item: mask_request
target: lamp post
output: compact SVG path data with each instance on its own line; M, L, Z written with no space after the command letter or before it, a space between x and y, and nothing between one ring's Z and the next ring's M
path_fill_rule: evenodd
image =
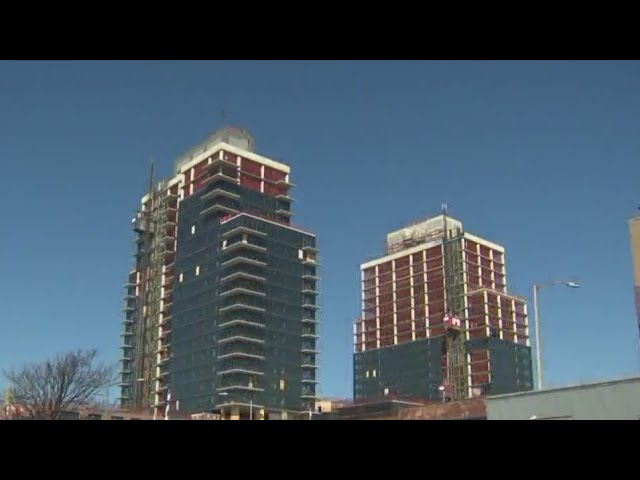
M578 283L570 281L555 281L543 284L533 284L533 291L534 315L535 330L536 352L537 380L537 386L538 390L541 390L543 385L542 362L541 358L540 337L539 319L538 310L538 292L546 287L550 287L559 285L563 285L570 288L579 288L580 286Z

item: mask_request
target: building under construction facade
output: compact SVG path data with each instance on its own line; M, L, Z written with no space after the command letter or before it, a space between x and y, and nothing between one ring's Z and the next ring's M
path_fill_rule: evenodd
M317 253L315 236L291 224L290 170L287 165L253 153L253 137L243 130L227 127L214 133L177 160L173 177L150 183L150 192L142 198L140 210L132 222L136 233L133 269L129 275L124 306L121 403L123 407L155 411L163 416L168 409L186 413L220 410L225 418L264 418L271 412L295 412L313 410L316 392L317 324Z
M634 287L635 303L637 315L637 320L638 330L640 333L640 216L638 216L629 220L629 224L631 244L634 278Z
M532 389L532 366L526 303L524 299L507 293L504 247L463 231L461 222L448 216L445 209L445 213L388 234L386 255L361 265L362 299L362 315L354 324L354 396L355 400L392 395L401 395L436 400L457 400Z

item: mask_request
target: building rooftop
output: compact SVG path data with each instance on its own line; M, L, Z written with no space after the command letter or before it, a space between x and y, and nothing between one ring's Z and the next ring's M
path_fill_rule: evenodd
M630 377L593 382L573 384L557 387L547 388L540 390L536 390L491 396L487 398L491 399L494 398L496 399L512 397L518 397L532 395L537 395L562 391L596 387L599 386L606 386L614 384L627 383L633 383L640 382L640 376L636 376Z
M447 215L442 214L416 221L398 230L391 232L387 235L387 253L392 253L421 243L425 243L443 237L445 228L445 217L446 219L446 228L455 232L462 230L462 222Z
M254 152L254 139L247 130L233 126L226 126L212 132L196 145L185 152L176 159L175 164L174 171L179 172L181 166L187 163L200 153L205 151L215 144L223 142L249 152Z

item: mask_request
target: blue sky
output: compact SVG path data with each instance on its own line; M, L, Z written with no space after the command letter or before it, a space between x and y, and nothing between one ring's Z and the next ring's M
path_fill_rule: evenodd
M382 252L386 233L415 219L438 212L443 201L469 231L506 246L509 291L529 296L532 282L573 277L584 285L577 290L559 288L543 291L540 301L546 381L554 385L637 374L640 367L627 222L640 200L640 63L634 62L84 62L0 62L0 154L5 182L0 194L4 224L0 252L3 333L0 337L0 369L76 347L97 347L106 361L118 359L122 287L131 264L130 218L146 186L149 159L155 156L160 174L169 175L174 158L222 123L221 110L226 109L230 122L251 130L259 153L280 158L292 166L295 222L317 232L321 254L322 347L320 378L322 395L351 395L351 323L359 314L359 263Z

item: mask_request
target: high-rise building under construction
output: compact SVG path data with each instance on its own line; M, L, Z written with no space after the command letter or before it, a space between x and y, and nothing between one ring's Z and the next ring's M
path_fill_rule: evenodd
M121 401L122 406L138 409L153 409L162 414L169 408L185 413L218 410L227 418L261 418L313 409L316 392L317 316L316 236L291 224L290 169L287 165L254 153L252 137L244 130L226 127L212 134L177 160L173 176L156 182L151 180L149 193L142 198L141 207L132 222L136 233L133 271L129 274L124 308Z
M629 225L631 245L634 279L634 291L638 330L640 331L640 216L637 216L629 220Z
M532 367L526 304L525 299L507 293L504 247L464 231L461 222L448 216L445 209L443 214L387 234L387 250L384 256L361 265L362 298L362 315L354 324L354 396L356 400L388 395L418 397L436 400L453 400L532 389Z

